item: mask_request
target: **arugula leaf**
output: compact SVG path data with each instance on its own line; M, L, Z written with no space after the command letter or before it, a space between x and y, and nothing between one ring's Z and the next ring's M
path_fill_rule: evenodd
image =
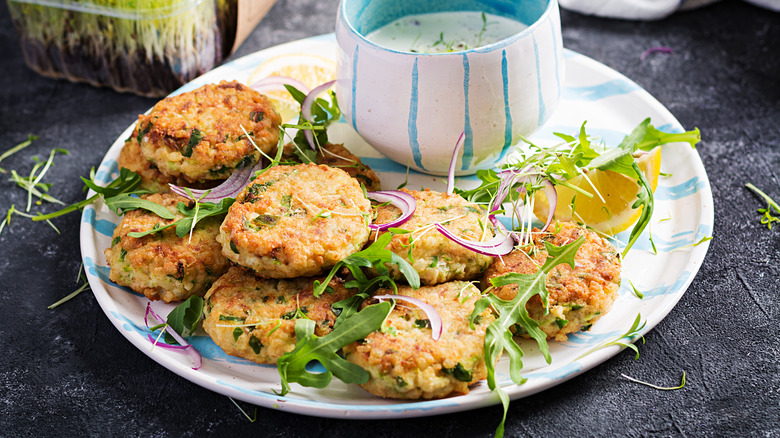
M649 223L654 210L654 195L649 183L644 175L640 170L635 161L632 166L636 173L637 179L641 189L637 195L637 200L632 206L633 210L642 207L640 216L637 222L632 229L628 242L622 254L624 258L628 252L644 229Z
M375 286L389 286L396 290L395 281L391 276L386 264L392 264L397 265L399 270L413 289L419 288L420 284L419 275L409 262L386 248L394 235L391 231L380 235L370 246L343 259L333 267L323 282L315 281L313 293L315 297L321 295L336 273L343 267L348 268L355 279L346 283L345 286L349 288L355 287L360 292L368 292ZM362 267L375 269L379 273L376 277L369 279L361 269Z
M336 353L343 347L364 338L369 334L379 329L392 309L390 301L368 306L359 312L347 318L330 333L322 337L314 336L315 322L308 319L296 319L295 329L297 342L295 349L279 358L277 364L282 386L281 396L290 392L289 383L295 382L308 387L322 388L328 385L334 375L345 383L366 383L370 377L369 373L360 367L343 359ZM309 372L305 369L306 365L315 360L319 361L325 367L326 372L317 374Z
M138 238L170 228L175 227L177 237L182 238L188 234L200 221L209 217L227 214L231 205L235 202L235 198L224 198L217 204L209 202L197 203L190 208L182 202L177 203L177 211L186 217L161 227L157 227L143 232L129 232L127 236ZM174 217L165 219L173 219Z
M360 306L369 295L365 293L359 293L353 296L336 302L331 305L331 309L337 317L334 323L334 328L338 327L344 321L354 314L358 313Z
M123 214L127 211L138 209L144 209L152 212L164 219L174 219L175 215L166 208L154 202L144 199L139 198L133 194L127 193L121 193L121 194L108 198L104 200L107 207L112 210L118 215Z
M168 315L166 321L169 326L183 337L188 337L194 332L200 322L204 305L204 301L202 297L194 295L189 298L175 307ZM166 330L165 338L165 342L169 344L177 344L174 338Z
M330 102L321 98L316 98L312 105L312 115L311 120L304 119L302 114L299 115L298 126L299 130L293 140L296 145L303 151L312 150L304 135L304 130L309 129L314 133L315 143L322 146L328 142L327 127L341 118L341 113L335 93L329 90ZM284 86L295 100L302 105L306 95L292 86L285 84ZM303 152L309 160L303 162L316 162L316 154L313 158L308 152Z
M502 351L506 351L510 359L510 375L513 382L521 384L528 380L521 375L523 352L513 338L510 328L517 324L524 328L529 335L536 340L546 361L550 363L551 359L545 333L539 329L539 324L527 313L526 304L534 295L539 295L546 309L549 304L548 299L549 293L545 285L547 275L554 267L565 263L574 268L575 256L586 237L580 236L577 240L560 247L544 241L548 256L541 268L534 274L511 273L491 279L492 286L497 287L514 284L518 286L517 295L511 300L503 300L492 294L480 298L476 303L470 318L472 325L475 318L491 305L498 313L498 317L486 330L484 353L488 373L487 380L489 388L498 393L504 408L503 418L496 432L496 436L502 435L510 398L503 389L495 383L495 365Z

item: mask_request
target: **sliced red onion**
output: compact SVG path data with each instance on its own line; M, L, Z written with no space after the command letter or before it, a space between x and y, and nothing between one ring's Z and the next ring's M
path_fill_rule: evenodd
M172 192L184 197L202 202L218 202L223 199L229 197L234 198L252 181L255 171L262 168L262 161L255 166L239 169L235 171L222 183L211 189L207 196L201 197L209 190L195 189L188 189L192 193L191 197L183 187L172 184L168 184Z
M293 78L285 76L279 76L273 75L262 79L250 85L250 87L259 92L281 89L282 91L287 89L283 85L291 85L306 95L311 90L303 83Z
M460 134L460 135L455 145L451 159L448 172L447 189L447 194L449 195L453 194L454 188L454 180L455 166L457 162L457 157L464 144L465 140L465 131Z
M399 218L390 222L382 224L369 224L369 228L379 231L383 231L389 228L400 226L411 218L416 209L416 199L408 193L397 190L389 190L387 191L375 191L367 193L368 198L380 202L388 202L400 209L402 213Z
M316 87L309 93L308 93L301 106L301 114L305 120L312 121L312 106L318 96L333 86L333 84L337 81L333 80L324 83ZM304 135L312 149L316 151L317 150L312 131L309 129L304 130Z
M657 47L654 47L647 50L640 55L640 60L644 60L649 54L656 52L660 52L669 54L673 54L673 50L668 47L661 46Z
M487 241L480 241L478 242L466 240L456 235L437 222L435 225L438 231L451 240L466 248L479 254L496 257L505 255L511 252L514 248L514 240L511 233L504 234L498 232L495 237Z
M150 315L161 324L165 324L165 329L180 345L186 354L191 357L194 363L193 369L196 370L202 366L202 358L199 352L190 344L185 341L183 337L169 326L166 321L151 309L151 302L148 301L144 320L148 329L149 328L148 321L148 316ZM169 347L174 347L167 344L157 342L156 340L149 336L150 341L157 346L167 345Z
M419 299L412 297L401 295L377 295L372 298L380 301L389 300L393 300L404 301L414 305L425 312L430 322L432 333L432 339L437 342L443 331L443 327L442 320L440 316L433 306Z

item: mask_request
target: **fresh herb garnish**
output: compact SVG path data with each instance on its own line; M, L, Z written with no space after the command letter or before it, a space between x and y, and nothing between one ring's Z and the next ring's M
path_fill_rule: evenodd
M749 189L764 199L767 203L767 207L758 209L758 213L762 214L760 221L760 223L766 225L771 231L773 222L780 222L780 211L780 205L765 193L751 183L748 183L744 186Z
M686 384L686 374L684 370L683 371L680 385L673 387L662 387L631 377L621 373L621 376L625 378L630 381L654 388L654 389L667 391L672 390L676 390L684 388Z
M173 309L167 317L166 321L169 326L183 337L188 337L195 331L201 319L204 305L204 299L198 296L193 295ZM177 344L175 340L166 330L165 338L165 342L169 344Z
M254 412L254 417L249 417L247 413L238 404L233 398L229 397L228 397L233 403L250 422L250 423L254 423L257 419L257 413L258 411L256 406Z
M164 226L155 228L142 232L129 232L127 235L131 237L138 238L170 228L174 226L177 237L182 238L188 234L199 222L209 217L220 216L226 214L235 200L234 198L224 198L217 204L206 202L199 203L197 200L191 208L182 202L178 202L177 211L184 216L183 218ZM169 214L171 213L166 209Z
M528 380L521 375L523 352L513 338L512 327L518 325L524 329L526 333L536 340L545 359L549 364L551 359L545 333L539 329L539 324L527 313L526 304L534 295L539 295L546 310L549 305L548 299L549 293L545 285L547 274L560 264L568 264L573 270L575 266L575 254L586 238L582 235L575 241L559 247L545 241L547 256L545 262L535 274L511 273L491 279L491 286L496 287L511 285L518 285L516 297L507 301L490 294L477 300L471 316L472 327L475 318L490 306L498 312L498 318L489 325L486 331L484 347L485 360L488 373L487 380L489 388L498 394L504 408L503 417L495 435L502 436L509 403L509 396L501 387L496 384L495 365L502 351L507 351L510 361L510 376L514 383L521 384Z
M317 163L316 151L313 150L304 136L304 130L311 130L314 135L314 142L318 145L325 145L328 141L327 129L329 125L341 119L341 111L339 107L335 92L328 91L330 101L322 98L316 98L312 105L311 109L312 115L311 120L306 120L300 113L297 125L285 125L285 127L299 129L293 140L296 146L294 153L305 163ZM307 95L290 85L284 84L285 87L296 102L302 105Z
M621 347L626 347L632 349L636 354L635 359L638 359L639 355L638 347L632 343L632 338L636 337L646 327L646 322L641 322L641 314L638 313L631 327L623 334L617 338L611 341L605 342L593 348L576 358L575 361L580 359L596 351L615 345ZM629 342L624 341L625 338Z
M49 309L53 309L68 301L72 299L79 294L84 291L90 289L90 286L86 277L82 272L83 266L84 265L80 265L78 278L82 280L82 285L78 288L63 298L52 304L47 307Z
M322 337L314 335L316 323L309 319L298 319L295 324L296 346L293 351L284 355L278 359L277 366L281 379L282 390L279 395L285 395L290 392L289 383L298 383L303 386L321 388L327 386L334 375L345 383L366 383L370 376L368 372L338 355L338 351L345 346L364 338L371 333L379 329L392 309L390 301L368 306L359 312L347 318L330 333ZM306 365L314 360L319 361L327 372L316 374L306 371Z
M12 155L16 153L29 146L33 141L38 139L38 136L34 135L28 134L28 138L24 141L9 149L0 155L0 162ZM7 171L0 166L0 173L7 173Z
M413 289L419 288L420 284L419 274L406 260L386 248L393 237L393 233L389 232L381 235L368 247L358 252L352 254L337 263L322 282L315 280L313 293L316 298L323 293L333 277L345 266L355 278L344 285L349 288L357 288L359 292L369 292L376 287L391 287L396 290L395 280L391 277L386 264L397 265L399 270ZM369 279L361 268L374 268L379 275Z

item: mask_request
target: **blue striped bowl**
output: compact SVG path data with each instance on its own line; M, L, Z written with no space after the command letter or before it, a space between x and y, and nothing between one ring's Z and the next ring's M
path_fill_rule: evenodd
M461 134L465 132L465 143L456 168L458 175L472 174L479 169L491 168L501 161L521 135L528 136L546 121L559 103L564 75L563 51L557 0L341 0L335 32L339 48L337 91L343 113L356 132L375 148L396 162L422 172L443 175L447 173L454 145ZM459 52L433 54L402 52L380 46L366 39L364 35L379 27L405 15L458 10L482 11L518 20L530 26L521 32L491 45Z

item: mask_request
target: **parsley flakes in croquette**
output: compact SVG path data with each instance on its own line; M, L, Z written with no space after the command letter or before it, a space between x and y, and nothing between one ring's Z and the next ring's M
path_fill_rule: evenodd
M268 99L258 92L237 82L223 82L219 84L209 84L194 90L164 99L156 104L148 114L139 115L136 131L136 137L144 158L157 168L162 175L193 183L227 179L235 168L256 163L263 154L274 150L278 142L281 119Z
M218 240L222 245L224 255L239 265L252 269L257 275L267 278L287 278L316 275L353 253L359 251L369 238L367 219L372 207L357 182L342 170L322 165L304 165L272 167L259 175L239 194L223 222Z
M584 234L585 240L576 253L574 270L568 264L562 264L552 269L547 276L545 285L549 293L549 311L546 312L539 296L532 297L526 306L530 316L539 323L539 328L549 337L561 342L567 340L567 334L589 329L592 324L610 310L617 296L621 278L621 265L619 254L615 248L595 233L570 222L564 222L550 227L551 232L541 233L535 228L533 235L533 245L517 248L511 253L498 259L485 273L482 282L482 287L489 287L490 279L509 273L534 274L547 257L544 241L560 246L571 243ZM492 293L504 300L514 299L518 288L514 284L491 289Z

